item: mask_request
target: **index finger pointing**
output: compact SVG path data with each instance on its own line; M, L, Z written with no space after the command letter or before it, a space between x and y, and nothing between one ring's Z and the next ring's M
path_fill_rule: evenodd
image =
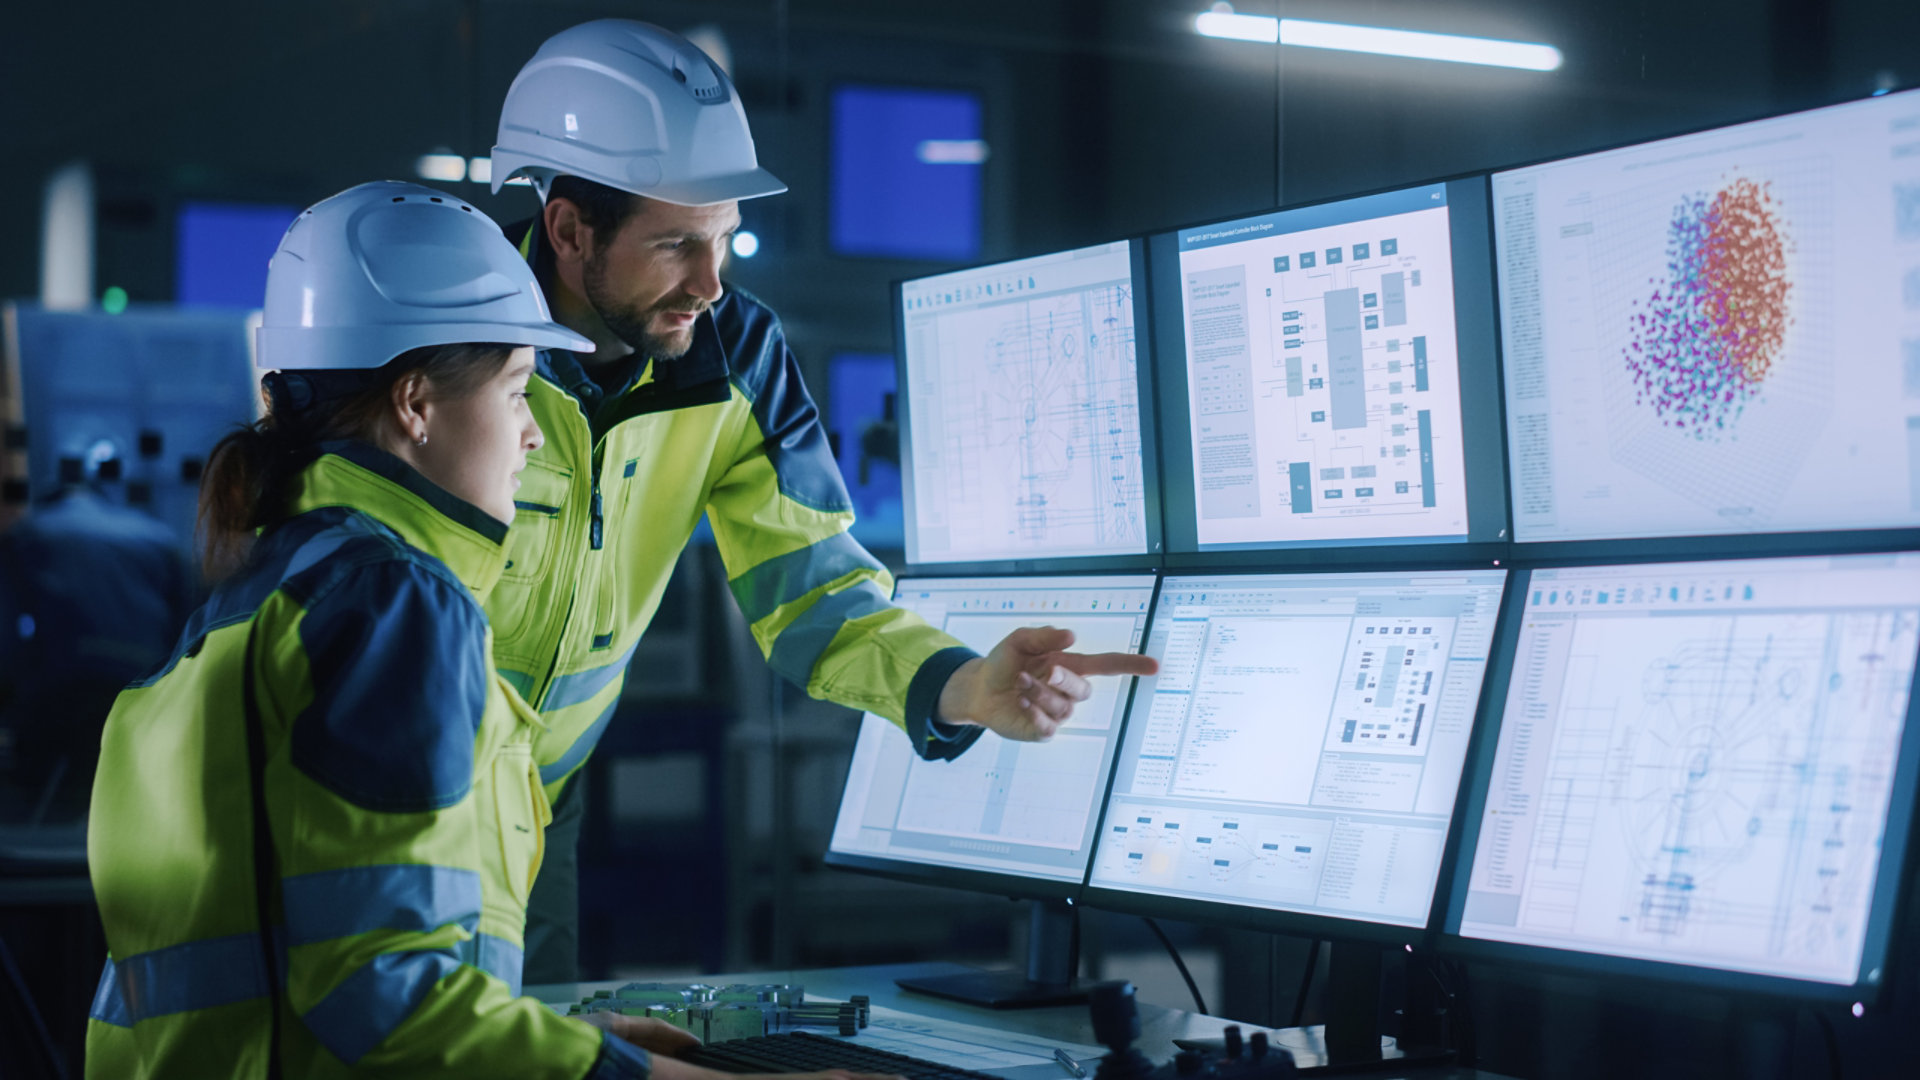
M1102 675L1129 675L1143 677L1155 675L1158 671L1158 662L1151 657L1136 654L1115 652L1095 654L1085 654L1066 652L1058 655L1057 662L1077 674L1085 676Z

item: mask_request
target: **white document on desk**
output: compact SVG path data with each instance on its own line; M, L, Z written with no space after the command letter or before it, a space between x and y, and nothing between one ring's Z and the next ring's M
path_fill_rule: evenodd
M980 1071L998 1071L1036 1065L1049 1065L1065 1080L1067 1076L1054 1060L1054 1049L1064 1049L1092 1073L1092 1060L1105 1055L1105 1047L1059 1042L1020 1033L929 1018L876 1006L871 1009L869 1026L847 1040L866 1046L907 1055L951 1067Z

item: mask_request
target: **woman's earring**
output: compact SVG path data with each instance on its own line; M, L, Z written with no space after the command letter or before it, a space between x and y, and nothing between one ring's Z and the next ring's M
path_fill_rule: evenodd
M414 441L417 447L427 445L428 437L426 433L422 432Z

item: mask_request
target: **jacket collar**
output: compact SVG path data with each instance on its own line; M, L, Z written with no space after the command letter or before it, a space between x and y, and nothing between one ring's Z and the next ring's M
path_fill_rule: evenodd
M396 532L407 543L438 559L479 597L484 599L505 568L507 525L435 484L400 459L363 441L338 441L320 444L318 457L301 472L292 501L292 512L297 514L325 507L342 507L362 512Z

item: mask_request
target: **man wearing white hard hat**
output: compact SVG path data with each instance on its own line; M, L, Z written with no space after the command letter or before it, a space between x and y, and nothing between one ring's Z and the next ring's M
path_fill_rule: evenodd
M573 27L545 41L508 89L492 156L493 184L526 176L540 196L543 214L518 236L560 322L595 342L592 353L543 350L528 394L547 441L525 470L510 548L512 565L489 602L497 665L550 725L535 754L557 814L529 915L527 981L572 981L576 962L574 854L582 805L576 774L614 714L629 659L655 611L678 556L704 512L753 635L775 670L811 694L893 719L925 758L950 758L965 750L983 728L1022 741L1048 738L1089 692L1086 675L1152 673L1153 661L1128 654L1075 655L1065 630L1017 630L983 658L890 601L890 575L849 533L853 506L775 313L718 277L744 199L780 194L786 186L760 166L738 94L724 72L687 39L649 24L609 18Z

